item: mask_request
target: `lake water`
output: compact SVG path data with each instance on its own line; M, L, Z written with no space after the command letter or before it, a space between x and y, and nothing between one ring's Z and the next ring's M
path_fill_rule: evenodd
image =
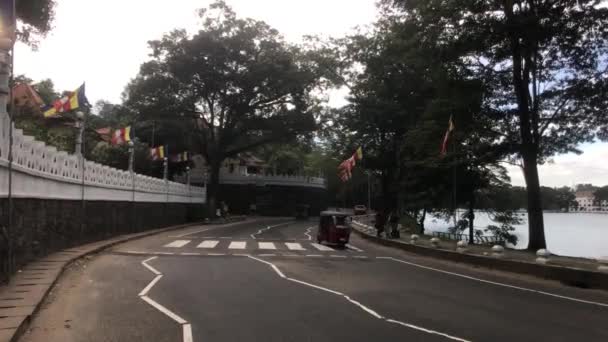
M558 255L589 258L608 257L608 214L586 213L545 213L544 218L547 247L551 253ZM515 233L518 237L518 242L516 246L506 246L511 248L522 249L526 248L528 243L528 236L527 213L521 213L522 223L515 226ZM425 222L425 231L429 234L434 231L445 232L452 224L446 222L442 219L427 215ZM474 225L476 229L485 229L492 221L487 213L480 212L475 215Z

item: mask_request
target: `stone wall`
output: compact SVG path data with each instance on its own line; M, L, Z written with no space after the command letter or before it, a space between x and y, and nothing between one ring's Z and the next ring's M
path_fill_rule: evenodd
M21 198L13 200L12 226L9 233L4 226L0 238L0 280L6 280L10 269L15 270L29 261L69 247L113 237L122 234L139 232L147 230L202 220L205 212L203 204L99 201L57 200ZM0 216L6 219L8 214L8 200L0 197ZM9 235L13 252L9 255Z

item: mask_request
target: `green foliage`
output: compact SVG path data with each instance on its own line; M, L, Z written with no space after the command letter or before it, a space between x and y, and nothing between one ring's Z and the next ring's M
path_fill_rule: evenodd
M171 124L192 147L191 151L202 153L211 167L211 179L208 194L212 200L217 190L219 167L223 159L274 142L289 142L316 129L314 114L318 109L318 103L310 94L317 86L321 86L318 64L311 59L309 53L286 43L277 31L261 21L239 18L225 2L217 1L208 8L200 11L202 28L191 37L183 30L176 30L166 35L160 40L150 42L152 59L141 66L140 73L129 85L125 93L127 108L139 114L138 121L156 121L164 129Z
M597 205L598 205L603 201L608 201L608 186L604 186L599 188L594 192L594 200L596 204Z
M37 40L39 37L43 37L52 29L52 23L54 19L56 2L55 0L16 0L16 11L17 17L21 24L17 33L20 40L29 45L36 46Z
M521 219L516 212L510 211L503 211L505 212L496 213L491 216L493 221L499 225L488 225L486 229L483 230L486 232L490 232L494 236L514 245L517 245L518 239L516 235L512 233L516 229L512 226L522 223Z

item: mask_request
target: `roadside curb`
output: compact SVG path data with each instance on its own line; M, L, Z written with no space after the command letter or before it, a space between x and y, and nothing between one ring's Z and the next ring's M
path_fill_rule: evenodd
M49 269L53 275L42 281L38 284L27 284L40 287L39 293L34 295L34 299L30 298L23 298L27 301L29 301L28 305L20 305L16 303L12 306L5 308L9 310L16 310L23 307L27 312L11 315L6 315L2 314L3 308L0 308L0 342L17 342L26 330L30 323L33 316L39 311L42 304L56 284L61 275L76 261L91 255L95 254L119 244L135 240L170 231L198 225L222 225L236 222L246 220L246 217L239 217L229 221L218 223L212 221L208 223L199 222L195 222L167 227L133 234L126 234L113 238L65 249L35 261L26 264L23 269L43 263L50 263L51 261L44 261L56 258L62 258L67 254L70 256L58 262L53 262L54 269ZM9 284L0 287L0 295L4 294L10 289L15 286L19 286L18 273L11 277ZM3 321L8 318L8 322ZM50 282L44 282L50 280Z
M596 272L578 268L542 264L469 254L448 250L415 245L399 241L380 238L366 233L354 228L353 231L363 238L383 245L396 248L421 255L498 270L528 275L561 282L567 285L585 288L590 288L608 290L608 273Z

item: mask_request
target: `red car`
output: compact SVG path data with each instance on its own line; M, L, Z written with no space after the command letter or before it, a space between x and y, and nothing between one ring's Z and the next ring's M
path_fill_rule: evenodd
M325 211L320 213L320 220L317 235L317 242L341 246L345 246L349 241L351 231L350 222L350 218L348 214L341 212Z

